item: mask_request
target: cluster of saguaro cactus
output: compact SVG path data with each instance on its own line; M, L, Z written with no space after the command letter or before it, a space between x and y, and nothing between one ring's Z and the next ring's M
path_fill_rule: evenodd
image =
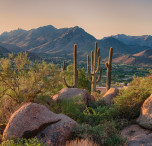
M77 63L77 45L74 45L74 55L73 53L74 58L73 56L74 62L73 60L74 65L73 76L73 85L71 86L67 84L65 77L64 78L64 84L69 88L77 88L78 82L78 76ZM65 69L65 61L63 61L62 67L62 71L66 70Z
M87 55L87 69L89 76L89 80L91 84L91 94L96 91L96 83L97 83L101 80L102 72L102 67L100 68L100 72L98 78L99 79L96 79L98 70L99 70L100 64L100 48L97 47L97 42L95 42L95 49L94 53L92 50L91 53L91 71L90 73L89 59L89 55ZM98 60L97 62L97 58L98 56Z
M109 59L107 63L105 63L105 65L107 69L107 75L106 86L106 90L109 90L111 86L111 75L112 61L113 49L111 46L109 53Z

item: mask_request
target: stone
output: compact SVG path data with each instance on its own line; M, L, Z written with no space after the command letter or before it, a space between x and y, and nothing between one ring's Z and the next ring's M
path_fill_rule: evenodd
M72 100L76 97L80 97L80 98L84 104L89 105L90 103L95 101L95 99L88 91L84 89L72 88L64 88L60 90L58 94L57 94L52 97L54 101L57 101L58 102L62 100L62 99L71 100Z
M113 104L113 98L117 96L119 92L120 91L116 88L110 88L104 95L102 99L107 105L109 105Z
M8 140L16 138L31 138L36 137L42 142L45 144L50 145L60 145L65 144L66 140L67 140L71 137L73 129L76 125L78 125L76 121L73 120L67 116L62 114L56 114L50 111L49 109L42 105L34 103L28 103L24 105L13 114L10 119L4 131L2 140Z
M77 122L76 122L67 116L62 114L59 114L58 116L61 120L58 122L47 127L38 134L37 137L41 142L46 144L49 145L64 145L66 142L71 136L73 129L77 124L78 126Z
M130 125L124 128L121 132L121 136L123 139L127 139L127 141L129 141L133 139L137 136L141 135L142 134L146 134L146 135L152 132L149 130L144 129L138 125L136 124L132 124L134 125Z
M9 120L9 121L4 131L2 140L6 140L14 138L19 138L23 137L26 138L33 137L43 128L50 124L58 122L60 120L61 120L59 116L56 114L52 112L44 106L39 104L33 103L28 103L24 105L13 114Z
M128 142L128 146L152 146L152 133L148 134L142 134L141 132L141 134L135 137L129 141Z
M137 118L137 123L141 126L148 129L152 130L152 94L150 97L146 99L141 108L140 115L138 119Z

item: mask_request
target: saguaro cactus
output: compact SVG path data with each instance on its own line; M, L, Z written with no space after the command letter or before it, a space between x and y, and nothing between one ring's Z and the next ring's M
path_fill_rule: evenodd
M74 56L73 54L74 58L72 59L74 59L73 63L74 63L73 78L73 85L71 86L67 84L65 77L64 78L64 84L69 88L77 88L78 82L78 76L77 63L77 45L74 45ZM62 70L63 72L65 69L65 61L63 61Z
M109 58L108 63L105 63L105 65L107 69L107 74L106 87L107 92L110 88L111 86L111 75L112 61L113 49L111 46L109 53Z
M91 95L95 90L96 92L96 83L98 83L101 79L102 71L102 67L100 68L100 72L98 78L99 79L96 79L97 73L99 69L100 65L100 48L97 49L97 42L95 42L95 49L94 53L92 50L91 53L91 71L90 73L89 59L89 55L87 55L87 69L89 76L89 80L91 84ZM98 58L98 63L97 60L97 56Z

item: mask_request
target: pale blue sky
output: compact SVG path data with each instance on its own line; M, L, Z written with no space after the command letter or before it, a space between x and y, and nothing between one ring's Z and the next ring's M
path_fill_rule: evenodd
M123 33L129 35L141 35L148 34L152 35L152 0L0 0L0 33L5 32L3 31L8 31L19 28L27 29L27 30L41 26L48 25L52 25L58 28L68 27L79 26L85 29L89 33L93 35L99 39L105 36L113 35L117 34L121 34Z

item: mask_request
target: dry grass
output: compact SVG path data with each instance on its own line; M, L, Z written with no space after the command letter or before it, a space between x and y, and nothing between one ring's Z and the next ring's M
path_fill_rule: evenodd
M76 140L68 141L66 144L66 146L97 146L99 145L95 144L92 142L86 139L87 140Z

